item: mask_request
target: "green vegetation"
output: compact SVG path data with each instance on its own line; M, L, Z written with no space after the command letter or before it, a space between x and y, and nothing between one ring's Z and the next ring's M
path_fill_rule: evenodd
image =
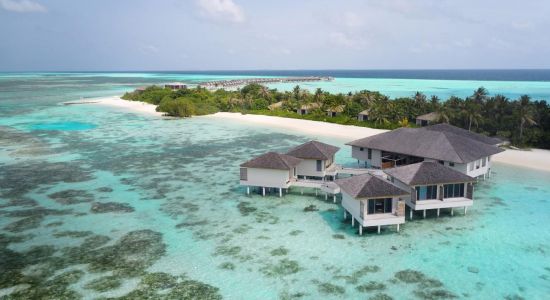
M149 87L143 91L137 91L125 94L122 99L140 101L158 105L157 110L171 116L184 117L209 114L220 111L237 112L295 118L375 128L390 129L416 125L411 125L417 116L431 112L436 112L438 116L436 122L445 122L459 127L493 136L499 136L510 140L513 145L550 148L550 107L546 101L532 101L527 94L515 100L511 100L501 95L489 96L487 90L482 87L478 88L470 97L464 98L452 97L443 102L436 96L429 97L419 92L412 96L392 99L378 92L366 91L344 94L332 94L318 89L313 93L296 86L292 91L282 92L256 84L250 84L237 91L228 91L222 90L210 91L203 88L184 89L175 91L155 86ZM368 110L368 121L357 120L358 113ZM295 111L305 105L311 105L307 114L301 115ZM331 109L338 113L333 118L327 114Z

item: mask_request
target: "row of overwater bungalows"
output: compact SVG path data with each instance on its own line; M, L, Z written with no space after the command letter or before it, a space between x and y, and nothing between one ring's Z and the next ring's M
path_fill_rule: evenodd
M343 168L335 163L335 154L339 151L338 147L315 141L311 141L291 149L285 154L270 152L259 156L241 165L240 174L240 182L250 194L250 188L257 188L264 196L269 191L276 190L280 196L292 186L307 186L323 190L332 187L332 192L341 194L341 204L344 210L344 218L351 214L352 227L357 221L360 235L364 227L376 226L380 232L380 226L395 225L399 231L399 225L405 223L406 205L409 209L409 218L413 219L413 211L421 211L424 218L427 210L436 210L438 217L441 209L449 209L452 216L455 208L462 208L465 214L468 207L473 205L474 184L478 178L485 178L491 175L491 157L503 151L499 146L502 141L446 124L439 124L420 128L402 128L350 142L352 157L358 160L358 168Z

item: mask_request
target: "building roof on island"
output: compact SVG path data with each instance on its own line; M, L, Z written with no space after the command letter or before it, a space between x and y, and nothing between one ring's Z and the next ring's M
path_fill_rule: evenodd
M444 166L436 162L421 162L419 163L412 164L384 170L385 173L393 177L406 184L411 186L418 185L443 184L471 182L475 181L475 179L449 167Z
M346 193L354 198L378 198L409 195L409 193L386 180L376 176L368 174L364 174L341 179L336 181L337 185Z
M318 103L307 103L309 104L305 104L301 105L300 109L305 110L311 110L320 108L322 106Z
M333 156L340 148L335 146L316 141L309 141L290 150L285 154L295 157L305 159L328 160L332 158Z
M450 132L459 135L464 136L469 138L486 144L493 145L497 145L502 144L503 140L493 137L489 137L485 135L473 132L457 127L444 123L440 123L442 124L437 124L425 127L423 128L427 130L431 130L443 132Z
M254 168L276 169L281 170L289 170L293 168L298 165L301 161L301 159L289 155L273 152L269 152L254 158L240 165L241 167Z
M338 105L338 106L330 108L325 111L330 112L340 113L344 111L345 107L345 105Z
M360 112L359 111L359 115L369 115L370 113L370 109L366 109Z
M439 113L435 112L429 112L431 113L424 114L416 117L417 120L433 121L437 121L439 118Z
M445 123L445 126L434 127L438 125L421 128L401 128L350 142L346 145L375 149L394 153L445 161L457 163L467 163L505 151L497 147L474 139L469 134L465 134L463 131L450 129Z

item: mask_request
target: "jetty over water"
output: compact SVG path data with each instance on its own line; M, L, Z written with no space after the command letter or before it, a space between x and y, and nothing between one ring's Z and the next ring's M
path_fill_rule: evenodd
M325 76L309 76L305 77L284 77L262 78L248 78L227 80L211 81L201 83L197 86L204 88L212 89L223 88L234 88L251 84L260 84L283 83L295 83L306 82L327 81L331 81L335 79L333 77Z

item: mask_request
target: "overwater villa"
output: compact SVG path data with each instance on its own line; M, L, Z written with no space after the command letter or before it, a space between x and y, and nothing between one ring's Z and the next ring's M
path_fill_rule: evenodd
M353 227L356 220L359 225L359 234L362 235L363 227L378 226L378 233L380 233L381 226L396 225L399 232L399 225L405 223L405 198L409 196L408 188L405 190L387 180L377 176L369 174L364 174L338 180L337 183L341 188L342 200L341 204L344 209L344 219L346 219L348 213L351 214L351 222Z
M292 149L285 154L301 159L296 168L297 172L297 177L300 179L312 179L325 181L326 180L332 180L335 178L337 171L337 167L334 161L335 154L339 151L340 148L335 146L316 141L310 141Z
M427 161L437 162L474 178L489 176L491 171L491 156L504 151L496 146L501 142L499 139L491 138L446 124L439 124L421 128L402 128L346 143L352 147L352 157L358 160L358 163L368 168L384 169Z
M352 216L352 226L358 221L360 235L363 231L363 227L377 226L379 234L381 226L396 225L398 232L400 224L405 223L405 207L408 206L411 220L414 211L422 211L425 218L427 210L436 210L439 217L441 209L449 209L452 216L455 208L463 208L465 215L468 207L473 206L474 186L477 177L490 175L491 163L490 156L504 151L497 147L503 141L471 132L446 124L440 124L419 128L401 128L348 143L352 148L352 156L360 162L363 161L366 168L345 168L335 163L335 154L339 151L338 147L316 141L311 141L292 148L285 154L270 152L257 157L241 165L240 174L240 184L247 187L247 195L252 187L257 187L265 197L266 190L277 189L281 198L284 190L294 187L308 188L325 193L325 200L330 194L336 203L337 195L341 193L345 219L348 213ZM345 178L337 179L339 175L352 176Z
M473 205L473 185L475 179L458 171L434 162L422 162L384 170L393 184L401 188L410 191L410 195L405 198L406 203L409 208L410 219L412 219L413 211L422 211L424 219L426 216L426 210L436 209L438 218L440 214L440 209L450 208L452 216L454 213L454 208L462 207L465 215L468 207Z
M341 115L345 108L345 106L344 105L341 105L334 107L326 110L327 114L327 116L331 117L335 117L339 115Z
M361 121L368 121L369 119L370 110L369 109L365 109L367 110L364 110L359 113L358 114L358 120Z
M440 114L436 112L429 112L431 113L424 114L416 117L415 121L416 125L421 126L426 126L431 125L436 122L440 119Z
M281 154L274 152L269 152L259 156L240 165L240 184L246 186L247 186L247 194L250 194L250 187L254 187L261 188L262 194L264 197L266 193L266 188L278 189L279 195L281 197L284 189L287 189L292 181L296 180L297 176L297 171L296 167L300 164L301 160L295 157L289 155Z
M305 104L300 106L296 111L298 114L303 115L311 113L311 111L321 108L319 103L308 103L310 104Z

